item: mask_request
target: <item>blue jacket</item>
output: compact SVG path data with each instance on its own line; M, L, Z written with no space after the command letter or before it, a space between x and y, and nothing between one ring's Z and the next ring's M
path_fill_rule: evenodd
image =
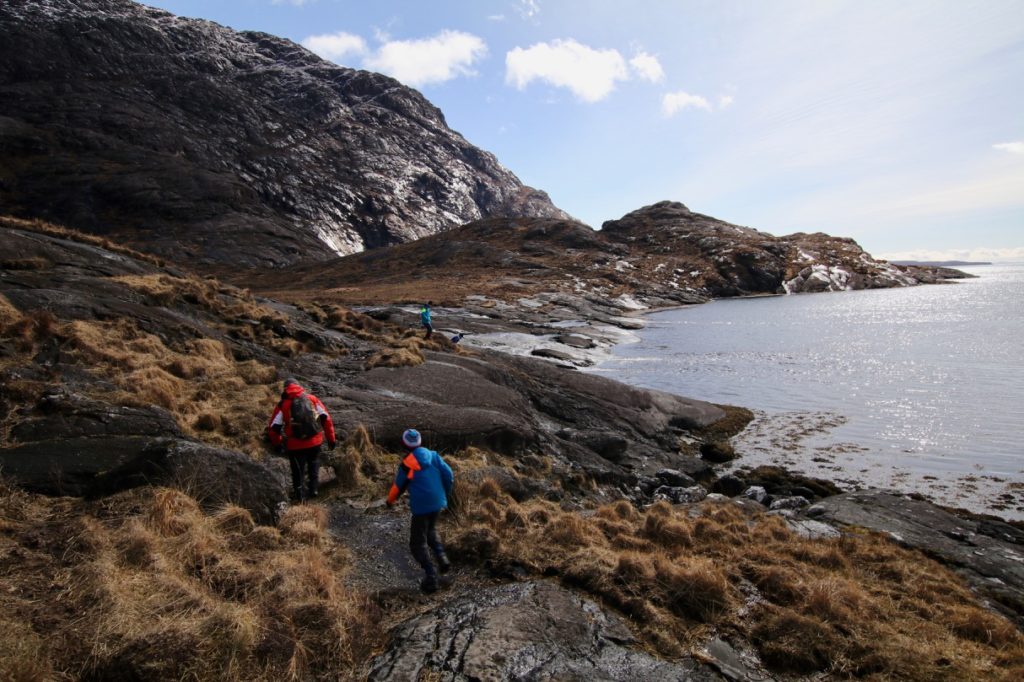
M420 315L422 325L431 325L431 308L424 306L421 310Z
M453 475L449 466L438 453L423 447L418 447L407 454L398 467L395 479L388 496L388 503L392 505L407 488L409 495L412 515L421 515L436 512L447 507L447 499L453 485Z

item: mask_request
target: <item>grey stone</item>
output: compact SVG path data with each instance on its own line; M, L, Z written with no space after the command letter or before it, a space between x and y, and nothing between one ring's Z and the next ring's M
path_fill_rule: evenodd
M675 486L661 486L655 490L654 495L655 499L662 499L677 504L687 504L699 502L707 497L707 490L700 486L681 487Z
M788 521L789 527L796 533L802 537L813 539L835 539L840 537L841 533L835 528L828 524L810 519L805 519L793 518Z
M678 470L666 468L660 470L655 473L655 477L664 484L670 486L690 486L695 483L694 479Z
M750 486L743 492L743 496L758 502L764 504L768 497L767 493L763 487L759 486Z
M452 682L527 680L605 681L622 680L671 680L700 682L723 679L714 669L687 657L677 661L662 661L641 650L623 621L594 602L555 584L543 582L524 582L480 589L469 595L443 601L431 611L414 617L395 628L395 641L399 643L372 661L369 679L415 682L435 674Z
M771 502L768 509L773 510L791 509L793 510L805 507L810 503L807 499L801 496L793 496L791 497L787 497L777 498Z
M45 494L97 497L144 485L176 486L211 508L228 502L247 508L260 523L275 523L279 503L286 502L287 478L282 467L260 462L240 453L181 439L134 436L78 438L36 442L0 450L0 467L5 475L26 489Z

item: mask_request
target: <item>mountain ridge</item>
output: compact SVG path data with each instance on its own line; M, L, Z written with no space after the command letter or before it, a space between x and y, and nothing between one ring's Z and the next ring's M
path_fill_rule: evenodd
M448 126L441 111L419 93L386 76L333 65L292 42L264 33L235 31L207 21L183 18L127 0L14 0L0 7L0 201L11 214L45 219L110 236L161 255L197 262L237 262L252 266L274 266L333 257L410 240L482 217L531 215L568 218L542 191L526 187L488 152L475 147Z

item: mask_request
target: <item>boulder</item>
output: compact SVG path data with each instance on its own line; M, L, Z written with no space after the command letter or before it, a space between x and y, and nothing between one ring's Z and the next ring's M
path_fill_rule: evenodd
M793 510L805 507L809 504L809 501L805 498L801 496L794 496L790 497L777 498L772 501L769 507L769 509L773 511L780 510Z
M21 487L44 494L97 497L144 485L176 486L209 507L230 503L245 507L259 523L275 523L280 508L287 500L287 467L257 461L241 453L182 439L135 436L70 437L60 441L42 441L0 450L0 466L5 474Z
M695 485L690 487L662 486L653 491L655 499L660 499L668 501L674 504L687 504L699 502L707 497L707 490L700 486Z
M744 497L754 500L759 503L765 504L768 497L766 490L760 486L751 486L742 492Z
M368 679L411 682L438 677L456 682L554 679L587 681L638 680L685 680L700 682L722 679L713 669L687 656L677 661L662 661L640 649L624 621L595 602L553 583L533 581L482 588L449 601L443 599L435 608L412 618L396 627L391 647L372 662Z
M727 474L716 479L712 486L712 491L730 497L734 497L741 494L748 487L745 481L735 475Z
M665 485L670 486L682 486L684 487L694 485L694 479L678 470L666 468L660 470L655 473L655 477Z
M553 339L557 342L570 347L581 349L591 349L597 346L595 342L591 337L575 334L558 335Z

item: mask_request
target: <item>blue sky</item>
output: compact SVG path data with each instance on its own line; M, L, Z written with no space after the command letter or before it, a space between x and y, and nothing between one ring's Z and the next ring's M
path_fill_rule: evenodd
M547 191L557 205L593 227L663 198L681 201L696 211L776 234L818 231L852 237L875 256L1024 260L1024 3L1019 0L950 1L740 0L433 0L429 2L330 0L150 0L147 4L243 30L259 30L289 38L342 65L384 72L419 90L445 113L449 125L476 145L492 152L526 183Z

